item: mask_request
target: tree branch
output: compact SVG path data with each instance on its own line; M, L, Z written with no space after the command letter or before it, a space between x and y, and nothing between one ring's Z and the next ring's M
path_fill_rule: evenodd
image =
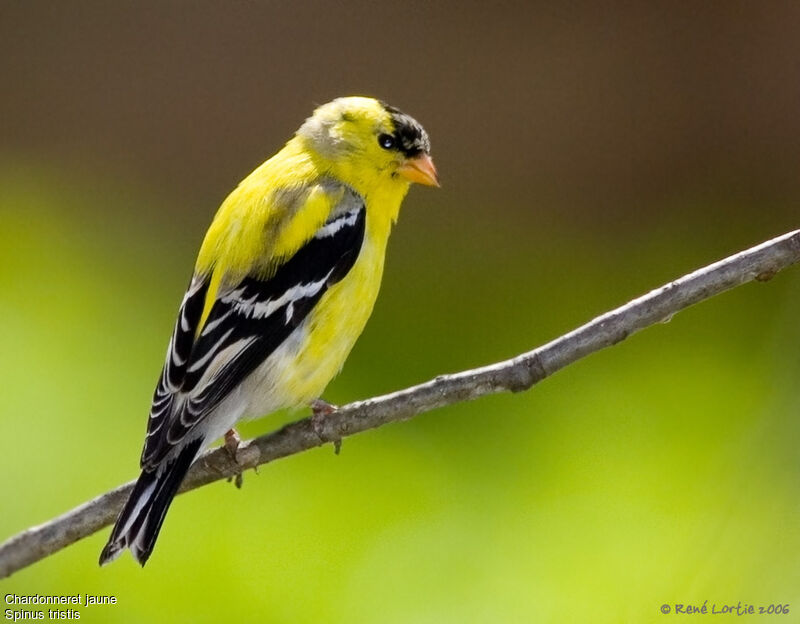
M243 470L329 443L337 443L343 438L391 422L402 421L436 408L504 391L523 391L568 365L594 352L622 341L634 332L668 319L677 312L720 293L752 280L766 281L783 269L800 261L800 230L796 230L739 253L680 278L599 317L573 331L538 348L502 362L454 374L440 376L428 382L390 394L345 405L315 424L309 417L287 425L279 430L244 443L237 452L238 465L223 448L208 451L195 462L181 488L184 492L233 475ZM0 578L5 577L113 523L134 484L128 482L46 523L29 529L0 544Z

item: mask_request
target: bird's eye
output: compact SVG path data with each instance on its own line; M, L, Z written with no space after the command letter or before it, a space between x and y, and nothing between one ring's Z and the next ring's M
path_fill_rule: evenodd
M381 147L388 150L395 147L395 141L394 137L388 134L380 134L378 137L378 142Z

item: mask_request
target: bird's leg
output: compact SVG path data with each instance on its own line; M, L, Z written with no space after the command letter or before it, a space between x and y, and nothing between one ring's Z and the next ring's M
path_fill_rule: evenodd
M323 417L331 414L337 410L338 406L331 404L320 398L318 398L309 403L314 417Z
M224 445L233 460L236 461L236 452L241 443L241 438L236 430L232 428L225 433L224 438Z
M225 433L224 438L224 446L233 461L239 466L241 465L237 457L237 452L241 444L241 438L236 430L232 428ZM232 478L237 489L241 488L243 481L242 471L241 470Z
M323 442L333 442L335 454L339 454L341 447L341 439L337 437L332 439L328 438L324 433L324 421L326 417L338 410L338 406L329 403L318 397L310 403L312 413L311 420L312 426L318 438Z

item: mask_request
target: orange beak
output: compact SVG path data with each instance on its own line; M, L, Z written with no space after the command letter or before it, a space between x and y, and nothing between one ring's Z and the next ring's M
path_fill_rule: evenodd
M397 173L409 181L428 186L440 186L436 169L430 156L426 154L421 155L407 160L397 169Z

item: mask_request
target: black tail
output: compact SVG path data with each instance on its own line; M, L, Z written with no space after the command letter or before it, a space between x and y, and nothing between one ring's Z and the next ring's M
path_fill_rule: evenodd
M202 438L198 438L183 448L176 458L172 459L162 468L151 471L144 470L137 481L131 494L117 519L111 535L100 556L99 564L103 565L115 559L126 547L130 548L132 555L143 567L151 554L167 511L178 489L201 446Z

